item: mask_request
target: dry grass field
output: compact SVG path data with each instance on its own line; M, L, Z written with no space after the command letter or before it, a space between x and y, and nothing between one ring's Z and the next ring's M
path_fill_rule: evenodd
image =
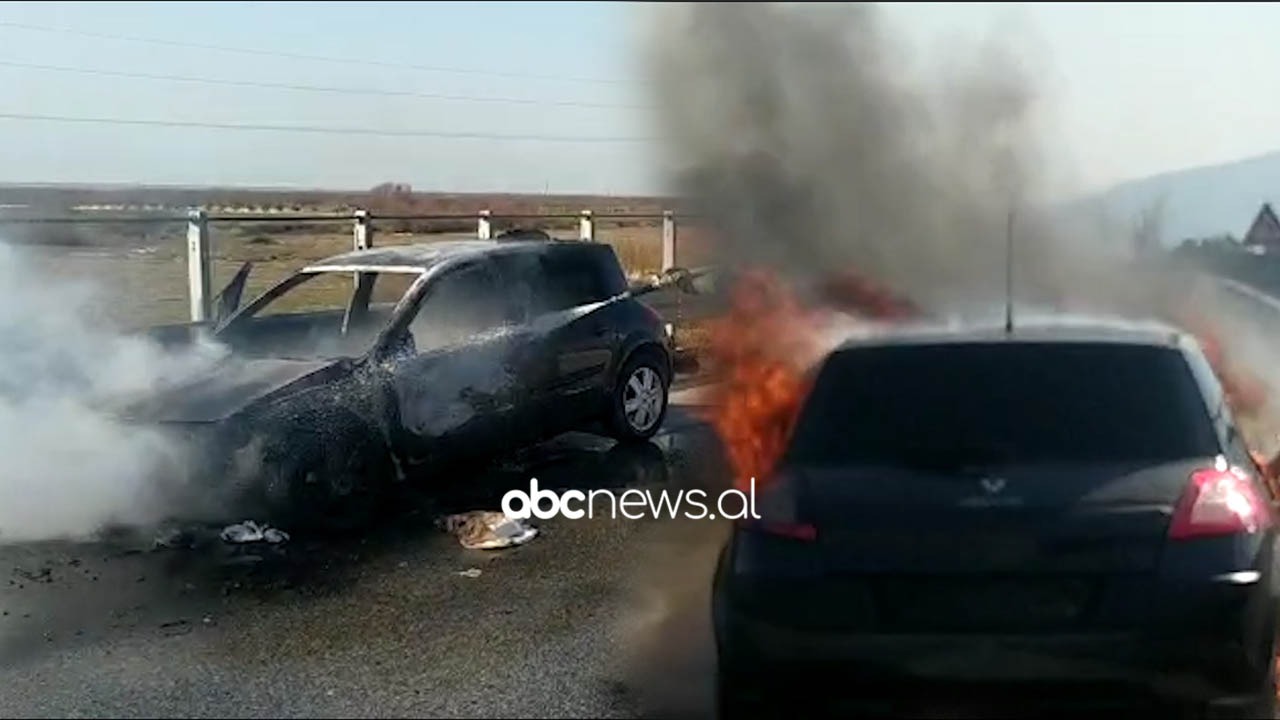
M352 249L351 222L293 222L283 218L291 214L345 214L356 207L369 207L375 216L375 245L386 246L475 237L479 209L492 209L494 233L512 227L540 228L559 238L577 238L577 213L586 208L596 213L596 240L612 244L628 273L646 273L660 270L662 255L661 219L632 217L610 220L607 215L659 215L670 203L661 199L590 197L431 195L384 191L363 194L258 192L238 190L154 190L20 189L0 187L0 206L26 206L10 215L83 216L89 222L64 225L0 225L0 240L18 244L33 255L38 267L58 283L89 283L100 299L98 306L104 318L127 329L188 320L185 222L113 226L90 221L101 214L179 214L182 206L199 204L228 219L243 211L275 215L270 222L232 219L211 223L215 267L212 290L218 291L246 260L254 264L245 293L246 301L311 261ZM341 306L352 286L346 277L311 280L291 293L294 309ZM705 263L706 251L696 227L678 219L680 265ZM420 220L376 219L377 215L423 215L465 214L469 217Z

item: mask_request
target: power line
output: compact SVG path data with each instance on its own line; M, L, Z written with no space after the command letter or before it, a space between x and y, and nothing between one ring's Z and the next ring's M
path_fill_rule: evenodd
M611 85L622 85L625 81L614 79L559 76L539 74L495 71L457 67L399 63L358 58L345 58L267 50L256 48L233 47L171 40L160 38L123 35L0 20L0 27L35 32L71 35L92 38L231 53L323 62L478 76L498 77L512 79L531 79Z
M643 106L633 105L488 96L457 95L351 87L322 86L246 80L222 79L197 76L138 73L90 68L49 65L0 60L0 67L7 67L32 70L162 81L179 82L236 87L244 87L326 93L400 97L466 102L482 102L575 107L644 110Z
M82 117L72 116L0 112L0 119L28 121L38 121L83 124L94 124L252 131L379 136L384 137L426 137L456 139L527 141L573 143L635 143L648 142L650 138L634 137L580 137L528 134L507 134L426 130L389 130L360 128L299 125L245 124L134 118Z

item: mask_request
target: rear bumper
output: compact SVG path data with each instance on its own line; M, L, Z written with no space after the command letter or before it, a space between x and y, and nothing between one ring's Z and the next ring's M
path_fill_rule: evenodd
M744 679L743 686L765 689L777 682L792 688L816 681L827 692L834 688L863 696L879 691L895 692L917 683L979 685L1105 685L1171 699L1232 702L1250 697L1270 665L1259 666L1274 629L1274 602L1267 586L1261 582L1246 587L1204 588L1202 593L1170 594L1144 630L1069 634L987 635L888 634L789 627L776 621L750 617L717 603L716 633L722 671ZM1223 590L1231 601L1223 603Z

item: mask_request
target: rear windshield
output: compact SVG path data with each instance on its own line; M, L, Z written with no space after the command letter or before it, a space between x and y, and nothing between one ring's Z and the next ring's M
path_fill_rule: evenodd
M1173 461L1216 455L1219 451L1212 420L1181 352L1168 348L1106 344L1067 344L993 343L981 344L884 347L839 351L823 367L794 433L787 459L804 465L852 464L880 466L946 468L1017 463Z

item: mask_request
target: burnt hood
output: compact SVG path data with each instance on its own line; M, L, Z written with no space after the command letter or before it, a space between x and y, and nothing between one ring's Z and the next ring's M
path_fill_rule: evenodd
M112 402L112 409L115 414L131 421L142 422L207 422L221 420L243 409L253 402L341 362L336 360L246 359L232 357L203 372L145 394Z

